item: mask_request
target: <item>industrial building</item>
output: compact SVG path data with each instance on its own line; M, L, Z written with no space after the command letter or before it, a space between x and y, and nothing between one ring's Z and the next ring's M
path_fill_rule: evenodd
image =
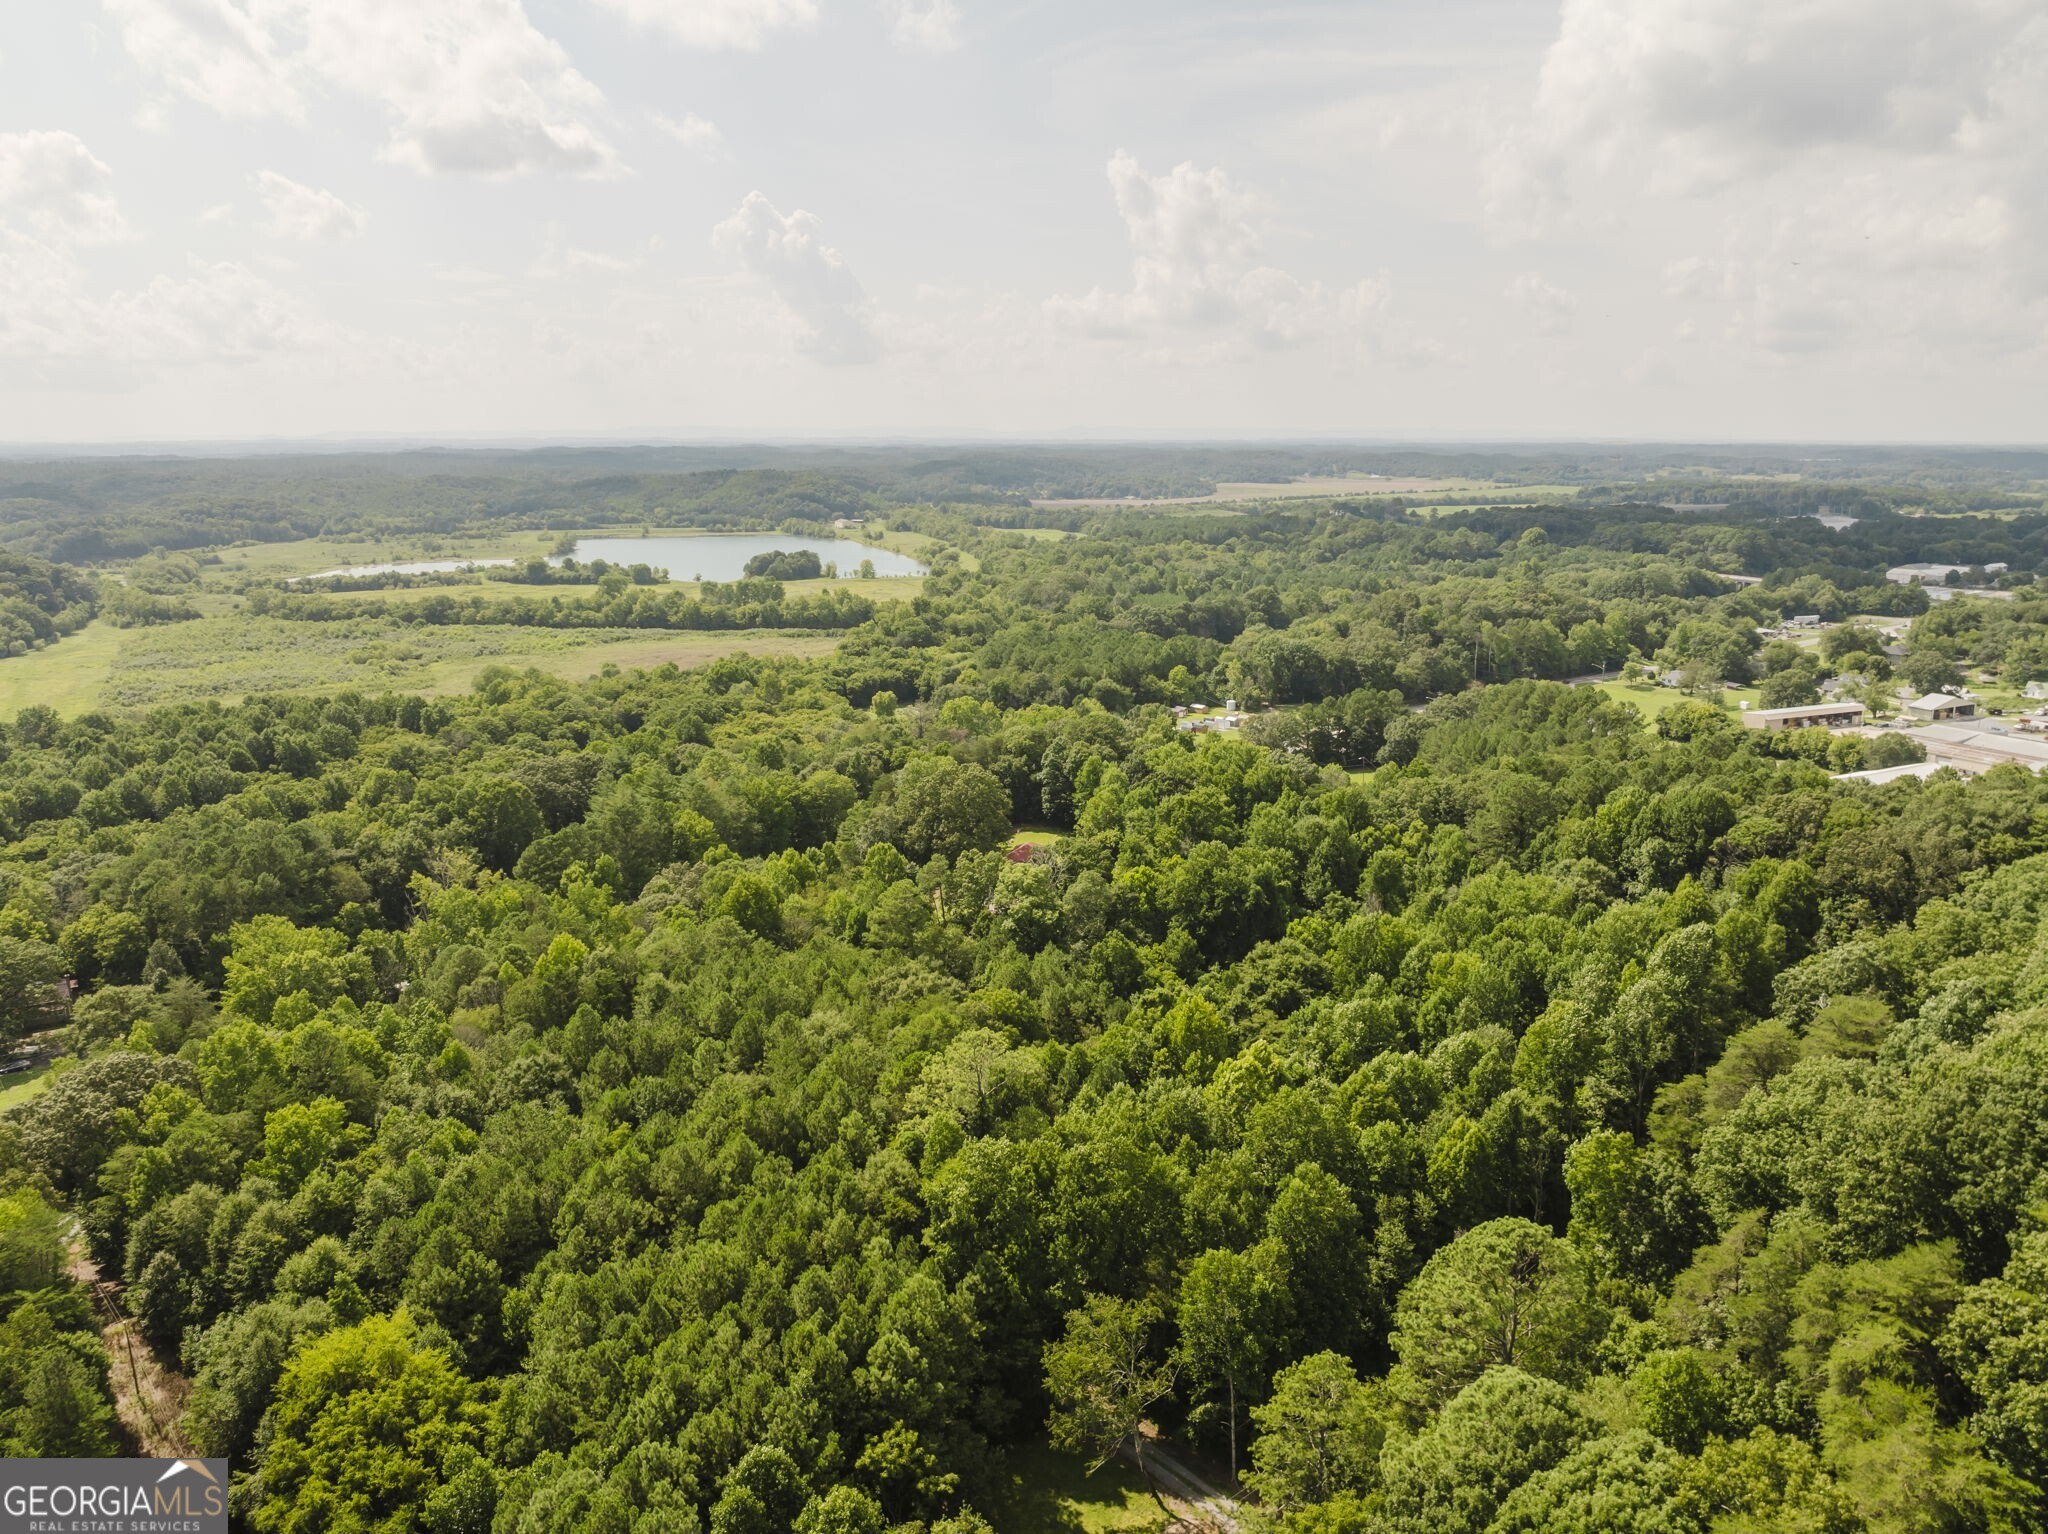
M1843 729L1858 727L1864 722L1865 710L1862 704L1846 700L1779 708L1750 710L1741 715L1745 727L1769 731L1809 728Z

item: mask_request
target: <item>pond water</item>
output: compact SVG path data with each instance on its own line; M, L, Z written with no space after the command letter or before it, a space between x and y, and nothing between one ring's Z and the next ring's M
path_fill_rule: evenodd
M852 541L761 534L584 538L575 545L574 558L585 564L601 559L621 567L641 563L667 571L673 580L735 581L742 578L747 561L763 552L811 550L824 563L837 563L841 577L853 578L863 558L872 560L877 576L922 576L927 568L908 556ZM385 573L428 574L513 565L512 559L442 560L370 563L322 571L302 579L360 576Z
M573 557L586 564L598 559L625 566L641 563L668 571L673 580L733 581L742 578L747 560L773 550L815 552L823 563L837 563L841 577L853 577L863 559L872 559L877 576L911 576L927 574L925 566L904 555L847 540L831 540L763 534L731 535L721 534L697 536L603 537L580 539Z

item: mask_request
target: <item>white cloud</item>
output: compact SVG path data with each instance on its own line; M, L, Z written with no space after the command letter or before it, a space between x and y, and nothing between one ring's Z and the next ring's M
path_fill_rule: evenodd
M1807 162L1866 154L1890 158L1967 157L1992 148L2038 157L2043 147L2033 133L2016 133L2048 52L2048 26L2033 0L1800 0L1564 0L1558 37L1546 51L1528 120L1501 145L1490 168L1495 201L1525 215L1570 197L1576 182L1613 176L1656 191L1697 193L1777 175Z
M823 363L835 364L866 363L879 357L872 304L840 252L822 242L820 220L802 209L782 215L760 191L750 193L736 212L713 230L714 244L739 258L749 272L765 280L801 328L797 340L799 348Z
M649 118L659 130L693 153L708 160L727 159L726 143L723 134L716 124L690 112L679 121L659 112L652 112Z
M1646 130L1655 135L1654 155L1679 157L1670 172L1685 182L1720 182L1775 165L1785 155L1831 147L1862 146L1904 153L1937 153L1957 145L1992 109L1994 80L2006 54L2040 12L2029 0L1800 0L1565 0L1559 37L1546 54L1536 100L1537 141L1551 147L1617 155Z
M1486 165L1487 206L1500 230L1539 237L1569 222L1695 231L1665 284L1669 296L1722 306L1726 335L1775 354L1796 355L1918 338L2003 348L2041 328L2023 316L2047 295L2048 21L2036 0L1629 0L1563 0L1559 34L1546 53L1528 114L1497 142ZM1708 257L1696 242L1709 229L1721 250Z
M367 214L331 192L306 186L268 169L250 177L264 207L269 232L275 237L305 242L345 240L360 235L367 223Z
M960 12L954 0L884 0L884 11L890 21L892 41L906 51L936 53L952 51L960 46Z
M47 237L85 243L123 239L129 232L115 201L106 188L112 172L74 134L63 131L32 131L0 134L0 212L17 217Z
M531 271L532 276L543 279L616 277L642 269L663 246L659 237L651 238L642 249L630 255L620 255L578 247L565 243L560 225L550 225L541 252Z
M546 171L603 176L621 172L612 144L588 120L603 108L603 96L573 66L561 46L534 28L518 0L312 0L306 6L307 58L324 77L384 100L394 119L384 158L423 173L463 173L491 177Z
M195 263L185 276L159 275L140 287L100 295L75 260L51 244L0 231L0 363L9 371L94 387L129 387L143 374L162 368L211 364L245 364L334 341L340 333L305 314L291 295L237 263Z
M818 18L816 0L596 0L599 4L637 25L664 32L685 45L703 49L758 49L775 30L807 28Z
M125 338L120 349L139 360L166 363L212 362L243 363L336 338L332 329L307 317L291 295L237 263L196 264L188 277L160 275L139 291L115 293L103 308L115 332Z
M273 6L254 0L103 0L107 13L122 26L123 43L132 58L171 87L226 117L248 119L271 117L300 118L304 107L294 68L279 52L271 24Z
M1106 168L1132 247L1132 285L1127 291L1093 290L1079 297L1063 295L1048 301L1047 311L1057 323L1101 337L1138 336L1170 331L1205 332L1269 346L1292 345L1341 327L1357 328L1384 314L1388 291L1383 276L1338 294L1260 262L1261 244L1251 201L1220 168L1201 170L1186 162L1163 175L1148 175L1134 158L1119 150Z
M339 86L382 101L392 118L384 158L426 174L461 173L495 177L540 171L607 176L621 171L616 151L594 121L605 107L601 92L576 70L560 45L534 28L520 0L246 0L104 0L124 26L123 41L137 62L173 88L227 117L301 116L304 82Z
M1508 285L1508 295L1511 300L1534 316L1537 328L1545 334L1557 334L1568 328L1579 307L1576 296L1552 284L1533 270L1517 275Z

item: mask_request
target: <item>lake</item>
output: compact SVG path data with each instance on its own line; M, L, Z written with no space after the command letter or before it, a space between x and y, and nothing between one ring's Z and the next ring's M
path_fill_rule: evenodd
M641 563L667 571L673 580L735 581L742 578L747 561L762 552L813 550L823 563L837 563L841 577L853 578L863 558L873 561L876 576L923 576L927 567L905 555L852 541L756 534L737 535L715 534L584 538L575 545L574 557L584 565L600 559L621 567ZM387 574L430 574L513 565L512 559L443 560L371 563L321 571L300 580Z
M641 563L668 571L673 580L733 581L742 578L746 562L757 555L776 550L791 552L811 550L825 563L837 563L841 577L853 577L863 559L872 559L877 576L919 576L928 573L922 563L891 551L850 541L758 534L737 535L718 534L701 536L601 537L580 539L573 557L586 564L598 559L625 566Z

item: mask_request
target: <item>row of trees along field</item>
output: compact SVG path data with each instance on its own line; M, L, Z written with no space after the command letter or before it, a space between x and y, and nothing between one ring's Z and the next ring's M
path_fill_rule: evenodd
M235 1460L234 1508L255 1531L970 1534L1000 1515L1011 1450L1047 1441L1099 1458L1146 1420L1243 1473L1257 1517L1288 1531L2021 1531L2041 1526L2048 1448L2048 785L2016 769L1867 789L1695 702L1643 721L1594 691L1553 685L1554 645L1662 647L1686 622L1746 633L1769 591L1728 592L1671 552L1336 517L1285 539L1218 519L987 555L874 614L826 661L751 659L568 683L495 671L455 700L338 695L59 718L31 708L6 729L0 776L0 1004L15 1031L58 1026L71 1063L0 1125L9 1342L0 1352L0 1430L31 1453L109 1444L104 1367L56 1258L64 1215L192 1393L181 1427L196 1448ZM1180 731L1152 698L1228 682L1327 714L1282 748ZM1039 851L1008 849L1019 821L1044 826Z

